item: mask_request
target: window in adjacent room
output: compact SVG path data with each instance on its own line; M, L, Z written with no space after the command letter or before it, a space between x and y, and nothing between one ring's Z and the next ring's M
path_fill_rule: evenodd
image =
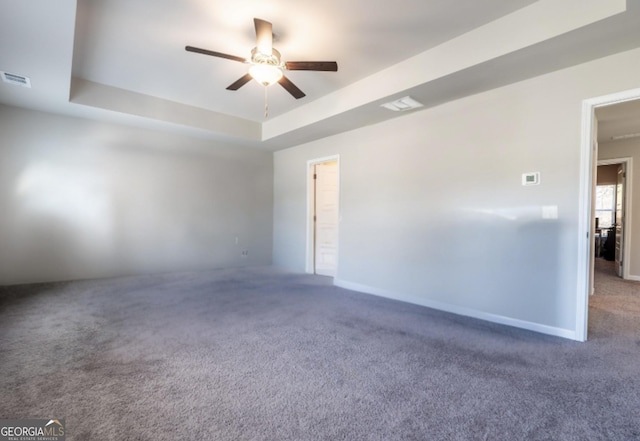
M616 185L599 185L596 187L595 208L595 217L599 219L598 226L603 229L612 227L615 221L615 214L616 206L615 202L616 194Z

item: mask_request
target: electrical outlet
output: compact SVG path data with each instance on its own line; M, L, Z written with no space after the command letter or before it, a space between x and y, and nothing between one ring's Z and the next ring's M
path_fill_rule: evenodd
M241 257L248 257L249 253L249 251L247 250L243 250L241 253Z

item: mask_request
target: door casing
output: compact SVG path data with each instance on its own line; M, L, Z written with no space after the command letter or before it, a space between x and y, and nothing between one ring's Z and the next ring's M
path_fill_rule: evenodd
M586 341L588 336L588 302L590 291L590 271L593 264L593 249L592 244L593 240L594 222L592 211L593 186L595 177L594 164L597 159L597 147L594 148L594 127L596 123L595 112L596 108L612 105L634 100L640 99L640 88L583 100L582 105L582 117L581 140L579 196L578 241L577 254L578 272L576 292L576 312L575 329L573 338L578 341Z

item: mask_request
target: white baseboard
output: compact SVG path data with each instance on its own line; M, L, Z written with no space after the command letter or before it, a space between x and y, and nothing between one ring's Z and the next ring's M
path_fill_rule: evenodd
M500 324L511 326L545 334L573 340L577 340L575 330L570 330L512 318L446 303L413 297L377 288L340 279L334 279L334 285L343 288L364 293L406 302L430 308Z
M636 281L640 281L640 276L632 275L628 275L628 277L624 280Z

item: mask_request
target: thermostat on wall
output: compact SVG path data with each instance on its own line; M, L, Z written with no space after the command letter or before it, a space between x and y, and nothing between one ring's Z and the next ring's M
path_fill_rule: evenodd
M537 185L540 183L540 172L532 172L530 173L526 173L522 174L522 185L524 186Z

